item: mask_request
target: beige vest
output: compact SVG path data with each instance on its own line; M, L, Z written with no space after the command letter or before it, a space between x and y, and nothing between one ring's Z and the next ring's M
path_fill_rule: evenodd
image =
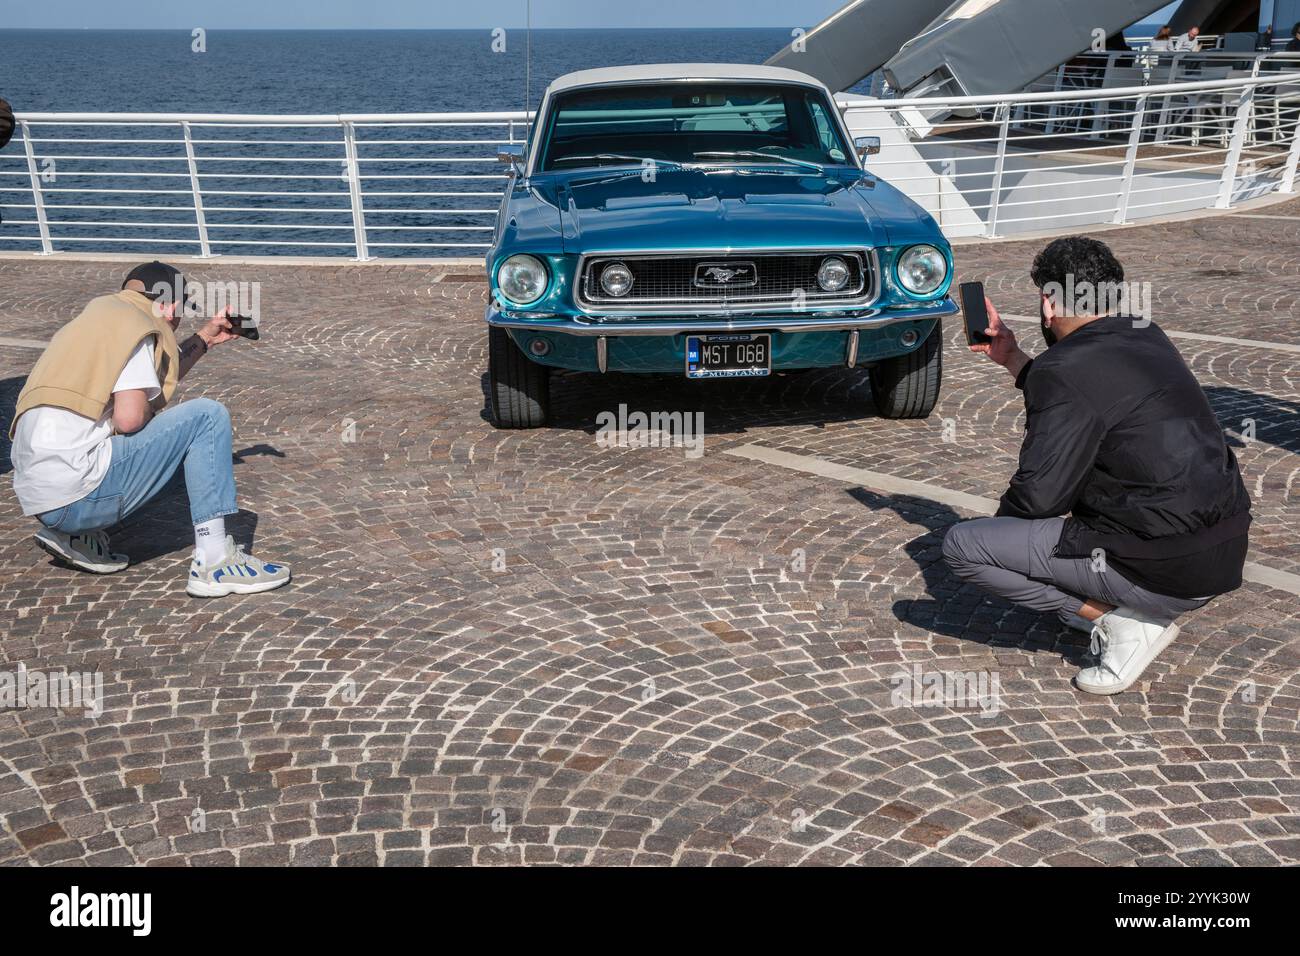
M9 434L12 440L21 414L37 406L61 407L98 421L112 397L112 390L131 355L144 339L155 336L154 361L163 395L153 403L156 410L164 406L175 392L179 371L179 350L171 324L153 314L152 301L137 291L125 291L93 299L79 315L61 328L54 336L32 370L19 396Z

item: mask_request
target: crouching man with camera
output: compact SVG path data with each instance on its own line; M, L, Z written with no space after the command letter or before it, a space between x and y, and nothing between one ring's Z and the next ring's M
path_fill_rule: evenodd
M225 516L237 513L233 468L231 418L223 404L201 397L167 408L179 381L209 349L237 337L227 316L218 314L182 344L174 336L183 311L184 278L176 268L157 261L133 268L118 293L97 297L75 318L57 332L35 366L19 396L10 430L15 493L26 515L34 515L42 524L35 541L49 553L81 570L105 574L125 569L129 558L112 552L106 531L157 494L183 464L196 543L186 583L189 595L208 597L272 590L290 581L288 566L263 562L245 553L225 532Z
M990 343L970 346L1007 369L1024 393L1027 421L1018 467L995 517L962 522L948 530L943 555L957 576L1017 604L1058 615L1068 624L1091 633L1097 664L1079 671L1075 685L1088 693L1108 695L1126 691L1179 632L1175 618L1240 585L1247 550L1250 502L1236 463L1206 396L1168 337L1154 323L1120 314L1080 315L1063 304L1060 289L1116 289L1124 282L1124 269L1103 242L1076 237L1053 241L1036 257L1031 275L1040 292L1041 321L1048 351L1031 360L988 302ZM1095 294L1096 303L1112 297Z

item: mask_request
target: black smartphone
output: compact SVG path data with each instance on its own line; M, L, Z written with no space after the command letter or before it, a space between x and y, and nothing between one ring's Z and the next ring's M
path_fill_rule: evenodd
M250 340L259 340L260 336L256 322L253 318L236 315L226 316L231 326L230 332Z
M960 284L960 295L967 339L970 345L989 344L993 340L984 332L988 327L989 321L984 288L982 282L968 282Z

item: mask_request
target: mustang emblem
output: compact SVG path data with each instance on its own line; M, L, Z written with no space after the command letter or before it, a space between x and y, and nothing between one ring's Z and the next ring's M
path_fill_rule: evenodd
M751 262L730 262L726 263L710 262L701 262L696 267L694 283L697 287L745 287L757 285L758 280L756 266Z

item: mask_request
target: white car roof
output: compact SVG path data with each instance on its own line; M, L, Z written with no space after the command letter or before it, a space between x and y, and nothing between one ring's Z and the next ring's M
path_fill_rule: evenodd
M602 68L572 72L559 77L549 85L547 95L578 87L643 81L688 80L729 80L797 83L825 89L824 85L810 75L784 68L740 63L671 63L667 64L650 64Z

